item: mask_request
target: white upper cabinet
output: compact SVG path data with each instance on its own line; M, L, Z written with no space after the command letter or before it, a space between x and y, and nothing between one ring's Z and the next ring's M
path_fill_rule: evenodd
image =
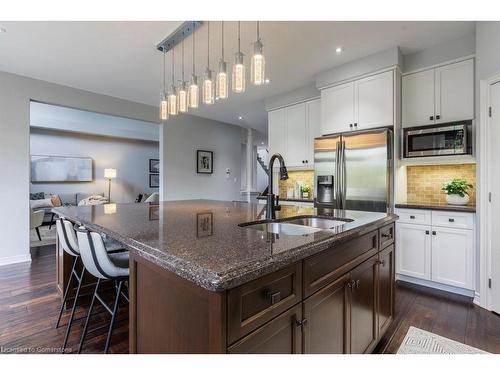
M354 82L350 82L342 85L332 87L321 91L321 109L322 135L331 134L353 130L352 128L354 123Z
M285 108L286 118L286 125L285 129L286 143L286 152L284 156L286 164L289 166L297 166L304 165L308 154L306 140L307 142L306 106L305 102L292 106Z
M462 120L469 120L474 118L474 64L473 59L467 60L403 76L402 81L402 127L408 127L437 124Z
M322 131L322 135L394 125L394 74L393 70L386 72L374 75L351 82L343 84L322 90L321 95Z
M426 125L432 123L434 114L435 99L434 96L434 70L429 70L405 76L402 79L402 127L413 126L417 126Z
M276 153L285 154L285 109L278 109L268 112L268 137L269 155Z
M279 152L283 156L288 167L312 167L314 164L314 138L321 136L321 101L318 99L275 110L269 112L268 117L268 131L269 155Z
M473 59L457 63L448 65L435 69L436 91L436 97L435 122L440 123L453 122L451 121L474 119L474 72Z
M362 79L355 82L355 119L354 123L357 129L364 129L392 125L394 113L394 95L393 72L391 71L385 73L379 74Z
M307 102L307 144L306 148L308 152L306 157L307 165L312 166L314 165L314 139L321 136L321 103L320 99Z

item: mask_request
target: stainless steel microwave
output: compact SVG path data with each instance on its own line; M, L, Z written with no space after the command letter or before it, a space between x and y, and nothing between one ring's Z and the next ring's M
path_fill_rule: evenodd
M457 155L472 154L472 148L471 129L472 121L466 121L458 123L441 124L437 126L413 128L408 128L404 129L404 157L408 158L415 157L440 156L447 155Z

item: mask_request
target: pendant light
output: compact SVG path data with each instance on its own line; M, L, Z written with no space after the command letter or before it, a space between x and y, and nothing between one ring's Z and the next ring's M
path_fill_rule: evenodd
M224 59L224 21L221 21L221 39L222 52L221 57L219 61L219 70L217 75L216 86L216 97L219 99L228 99L228 84L227 65Z
M160 120L165 121L168 119L168 104L166 90L166 80L165 63L166 57L165 46L163 46L163 90L161 93L160 103L159 110L159 116Z
M235 61L233 66L232 75L232 91L236 93L243 93L245 90L245 68L243 60L244 55L241 51L240 44L240 21L238 21L238 51L235 55Z
M172 48L172 64L171 69L172 79L172 83L170 92L168 96L168 105L169 115L170 115L174 116L178 114L178 106L176 92L174 73L174 68L175 50L176 49Z
M199 104L199 95L198 78L195 73L195 33L193 29L192 55L192 74L189 89L189 93L188 104L190 108L198 108Z
M251 59L251 76L250 81L255 85L261 85L265 83L265 58L263 54L263 45L260 38L260 23L261 22L257 21L257 39L254 45L254 53Z
M207 25L207 65L203 82L203 102L208 105L214 104L214 83L212 77L212 72L210 69L210 23L208 20Z
M187 103L188 97L187 86L185 81L184 78L184 38L181 43L182 56L181 60L182 66L181 81L179 87L177 91L177 98L178 108L179 112L184 113L188 111L188 101Z

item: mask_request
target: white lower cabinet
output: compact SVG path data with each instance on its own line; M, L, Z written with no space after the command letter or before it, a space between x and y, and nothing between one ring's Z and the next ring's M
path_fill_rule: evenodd
M474 213L458 213L454 212L422 210L422 215L430 219L424 224L414 224L415 218L415 210L397 209L396 213L401 217L396 226L396 274L403 275L469 290L474 290Z
M473 289L473 265L474 261L473 256L473 230L468 230L439 227L433 227L432 244L432 265L431 280L437 282L467 289Z
M398 273L418 278L430 279L431 273L431 249L430 226L420 225L401 223L397 223L396 234L397 236L396 241L398 248L396 260Z

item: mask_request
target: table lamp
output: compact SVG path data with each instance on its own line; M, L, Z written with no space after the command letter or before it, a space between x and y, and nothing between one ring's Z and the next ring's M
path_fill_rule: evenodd
M111 186L111 179L116 178L117 174L117 170L113 168L106 168L108 169L104 169L104 177L108 179L108 201L111 202L110 190Z

